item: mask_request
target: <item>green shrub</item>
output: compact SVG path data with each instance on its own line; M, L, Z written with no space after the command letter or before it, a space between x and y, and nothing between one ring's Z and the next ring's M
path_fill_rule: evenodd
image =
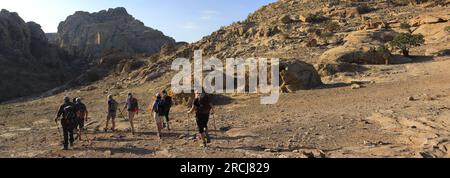
M408 23L403 22L400 24L400 28L403 29L409 30L411 27Z
M405 57L409 57L409 50L411 47L418 46L419 46L425 43L423 34L417 34L413 35L410 33L401 33L394 37L394 38L390 43L391 46L395 48L400 49Z

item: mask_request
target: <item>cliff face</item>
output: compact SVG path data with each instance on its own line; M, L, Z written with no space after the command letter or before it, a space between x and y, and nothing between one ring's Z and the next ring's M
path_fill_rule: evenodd
M96 58L100 57L112 51L119 51L123 54L132 55L141 53L150 54L157 53L164 44L175 45L175 40L166 36L161 32L151 28L147 27L141 22L128 14L125 8L116 8L114 9L105 10L95 13L91 13L78 11L59 24L58 30L57 43L61 47L67 50L69 54L83 57Z
M16 13L1 9L0 14L0 101L28 95L44 91L62 84L66 78L73 74L66 74L68 70L68 58L65 52L57 47L49 43L39 24L32 22L25 23L23 19Z

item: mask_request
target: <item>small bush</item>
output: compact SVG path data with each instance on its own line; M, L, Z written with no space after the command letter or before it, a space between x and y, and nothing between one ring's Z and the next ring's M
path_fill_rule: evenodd
M424 38L425 37L421 34L416 34L414 35L410 33L401 33L394 37L394 38L390 43L391 46L398 49L402 50L402 52L405 57L409 57L409 50L411 47L423 45L425 41Z
M407 23L403 22L400 24L400 28L403 29L408 30L412 27Z
M327 22L323 23L323 27L326 32L335 32L339 30L340 28L340 27L339 23L338 23L334 21L325 21Z
M306 19L307 17L308 21L315 23L319 23L321 22L326 21L329 19L323 15L319 13L314 14L310 13L308 15L307 13Z
M445 27L445 31L450 32L450 26L446 26L448 27Z

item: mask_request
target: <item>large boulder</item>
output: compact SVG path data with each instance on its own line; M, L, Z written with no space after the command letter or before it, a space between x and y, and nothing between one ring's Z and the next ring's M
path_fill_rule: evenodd
M409 25L414 27L419 26L425 24L432 24L444 22L450 20L450 13L430 13L426 14L423 14L416 17L410 20Z
M390 62L392 57L391 53L384 47L386 43L392 40L396 34L396 32L389 30L384 29L382 30L365 30L353 32L348 35L344 40L345 41L344 45L333 48L325 52L320 56L319 61L319 73L322 75L330 75L334 74L338 72L353 72L360 69L354 65L350 64L385 64Z
M450 22L445 22L443 23L430 24L426 24L419 26L415 31L414 29L413 34L420 34L424 35L425 43L438 43L445 42L450 40Z
M323 63L336 62L354 63L361 64L385 64L386 60L390 60L390 55L389 51L385 50L380 50L379 48L383 47L386 43L392 40L396 33L390 30L364 30L350 33L344 40L345 44L341 46L331 49L322 54L319 60Z
M450 22L443 22L445 23L427 24L422 25L416 29L413 33L414 34L422 34L424 37L427 48L425 52L425 55L432 56L447 56L449 55L450 47Z
M140 21L129 15L125 8L116 8L93 13L83 12L79 11L69 17L64 21L59 24L58 31L58 36L57 43L71 54L78 55L83 57L98 58L102 56L105 51L120 49L126 54L132 55L141 53L146 54L151 54L159 52L159 51L164 44L175 45L175 40L166 36L160 31L147 27Z
M294 92L300 90L305 90L314 88L323 84L320 77L313 65L297 60L288 60L286 61L282 61L280 64L281 87L284 92Z

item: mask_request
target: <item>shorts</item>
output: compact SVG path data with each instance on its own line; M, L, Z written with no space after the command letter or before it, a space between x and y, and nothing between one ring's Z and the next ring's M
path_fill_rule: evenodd
M196 116L196 120L199 132L200 134L201 132L201 134L205 132L205 128L209 127L208 126L209 118L209 113L207 114L202 114L198 113Z
M113 119L113 121L116 117L116 112L108 112L107 119Z
M157 113L153 113L154 118L157 124L158 123L162 123L163 119L164 116L161 116Z

